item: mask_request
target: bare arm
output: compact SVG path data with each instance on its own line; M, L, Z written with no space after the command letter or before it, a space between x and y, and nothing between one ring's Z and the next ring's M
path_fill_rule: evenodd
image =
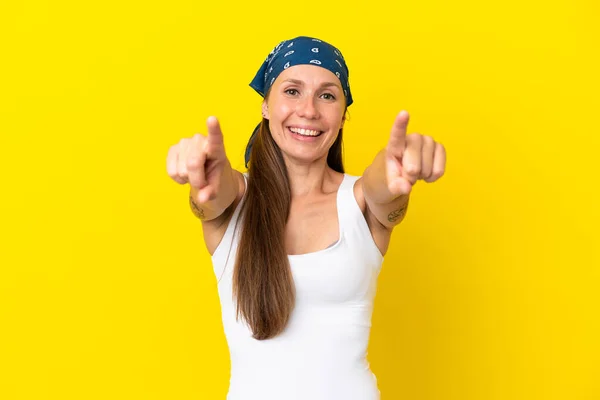
M363 175L363 191L368 211L373 214L377 221L384 227L388 229L392 229L404 219L408 206L410 194L406 194L397 196L389 192L387 183L385 163L385 149L378 153L373 162L365 171Z

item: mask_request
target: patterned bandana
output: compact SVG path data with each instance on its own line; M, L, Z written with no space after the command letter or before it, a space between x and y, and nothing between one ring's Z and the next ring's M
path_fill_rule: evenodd
M334 73L340 80L346 99L346 105L350 106L353 102L348 80L349 76L349 71L342 54L337 48L319 39L304 36L300 36L293 39L282 41L270 52L250 84L263 98L280 73L292 66L304 64L310 64L320 66ZM247 145L245 156L246 169L247 169L253 140L260 126L260 122L255 129Z

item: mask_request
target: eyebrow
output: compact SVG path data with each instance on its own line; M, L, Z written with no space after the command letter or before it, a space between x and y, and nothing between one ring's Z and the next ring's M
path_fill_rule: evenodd
M304 82L300 80L290 78L283 81L284 82L290 82L301 86L304 85ZM321 87L327 87L334 86L340 88L342 87L338 84L334 82L326 82L322 84L321 83Z

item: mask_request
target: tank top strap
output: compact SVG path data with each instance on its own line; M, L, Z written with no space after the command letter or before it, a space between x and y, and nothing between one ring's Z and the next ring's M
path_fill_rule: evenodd
M361 252L368 254L372 257L373 262L380 266L383 260L383 256L374 241L367 222L354 194L354 187L356 182L362 177L345 174L344 179L339 189L338 196L338 215L340 227L340 232L349 246L361 249Z
M356 212L360 213L360 209L355 199L354 192L354 186L356 182L360 177L347 174L344 174L344 178L339 188L337 201L338 213L338 217L341 231L343 232L347 227L348 222L351 221L357 217Z

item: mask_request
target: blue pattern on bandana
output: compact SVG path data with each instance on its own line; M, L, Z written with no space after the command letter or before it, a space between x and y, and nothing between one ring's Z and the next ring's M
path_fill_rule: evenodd
M292 66L304 64L316 65L327 69L336 75L340 81L346 98L346 105L350 106L353 102L349 84L349 71L342 54L337 48L319 39L304 36L300 36L293 39L282 41L270 52L250 84L263 98L280 73ZM247 145L245 156L246 169L247 169L253 140L260 126L260 122L255 129Z

